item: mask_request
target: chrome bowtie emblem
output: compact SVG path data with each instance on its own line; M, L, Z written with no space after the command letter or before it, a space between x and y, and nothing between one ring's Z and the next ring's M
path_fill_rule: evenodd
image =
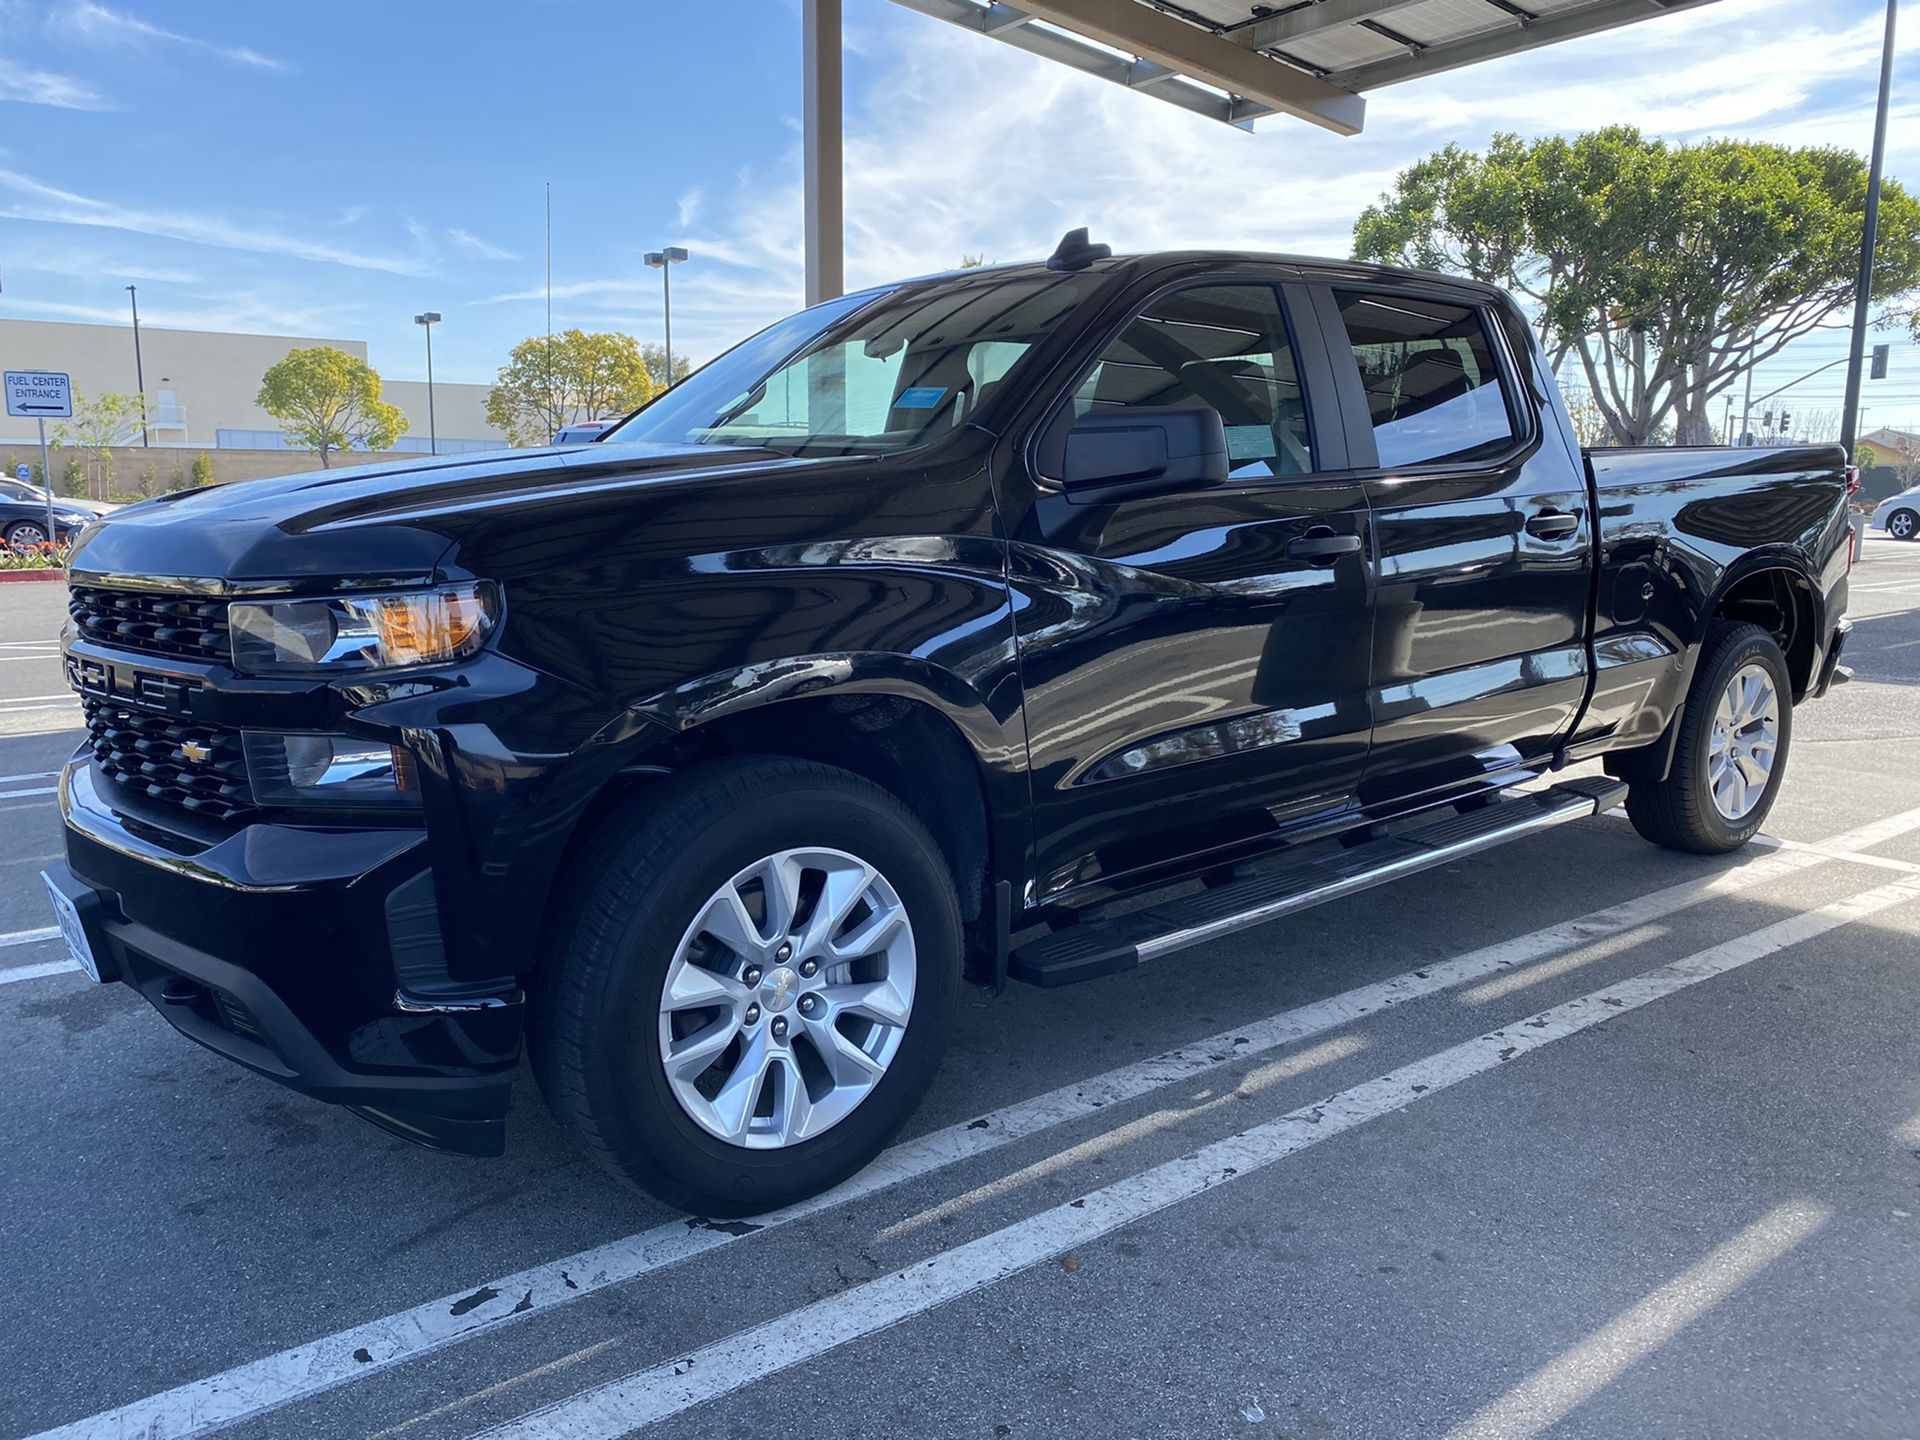
M194 764L204 764L211 756L211 748L194 741L186 741L180 745L178 753L182 759Z
M799 982L798 974L789 967L781 966L768 972L761 986L763 1002L768 1012L777 1013L786 1010L792 1001L793 993Z

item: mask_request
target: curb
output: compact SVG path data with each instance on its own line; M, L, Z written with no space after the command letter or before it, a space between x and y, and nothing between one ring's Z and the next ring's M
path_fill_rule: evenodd
M53 581L64 581L66 577L65 571L55 568L40 568L42 569L0 571L0 583L14 582Z

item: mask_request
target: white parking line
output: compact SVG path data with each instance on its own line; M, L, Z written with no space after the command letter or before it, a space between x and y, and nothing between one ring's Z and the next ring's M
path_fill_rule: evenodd
M1920 898L1920 881L1901 880L1781 921L1464 1042L1174 1160L1140 1172L924 1261L484 1431L485 1440L614 1440L1014 1276L1039 1264L1381 1117L1403 1110L1518 1057L1847 924Z
M51 795L57 793L57 787L46 787L15 790L0 790L0 800Z
M71 971L78 974L79 966L69 958L41 963L0 969L0 985L31 980Z
M677 1220L409 1308L136 1401L31 1440L158 1436L185 1440L274 1410L743 1239L827 1212L1203 1073L1331 1030L1387 1008L1590 944L1708 900L1770 885L1832 861L1823 854L1776 853L1275 1015L898 1144L834 1191L746 1223L721 1227ZM1920 830L1920 807L1831 838L1831 845L1853 849Z
M16 783L34 780L55 778L58 772L31 772L12 775L0 776L0 784Z
M23 931L0 934L0 949L37 943L57 937L60 933L57 927L44 927Z

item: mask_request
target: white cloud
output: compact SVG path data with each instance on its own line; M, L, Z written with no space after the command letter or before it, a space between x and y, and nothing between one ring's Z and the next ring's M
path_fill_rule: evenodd
M509 261L519 259L517 255L490 243L459 227L450 227L447 232L450 239L461 249L490 260Z
M286 63L242 45L227 44L166 29L126 12L113 10L92 0L69 0L67 4L53 13L51 23L80 39L96 43L114 43L143 46L155 43L175 45L216 55L231 62L257 68L286 70Z
M30 68L0 57L0 100L78 110L106 110L115 108L86 83L73 77L49 71Z
M306 235L237 222L224 215L147 209L125 206L52 187L16 171L0 169L0 190L22 197L0 207L0 216L55 224L112 229L232 249L405 275L426 274L426 268L411 258L355 251L313 240Z
M1346 138L1276 116L1249 134L875 0L849 15L850 47L870 81L864 95L850 88L846 142L846 270L850 288L951 267L971 252L999 262L1044 256L1067 228L1084 223L1121 251L1194 247L1346 255L1356 215L1391 185L1396 171L1450 141L1481 148L1495 130L1568 133L1623 122L1678 140L1729 133L1796 144L1867 146L1881 23L1877 4L1807 7L1802 0L1729 0L1585 39L1370 93L1366 132ZM695 261L674 275L674 330L696 354L708 354L800 303L802 260L800 160L797 143L723 188L709 183L698 192L700 233L685 237ZM579 301L600 317L658 323L658 304L644 278L613 275L557 286L556 297ZM1897 123L1918 108L1903 100L1896 110L1889 169L1920 168L1920 126ZM1902 53L1920 52L1920 27L1909 27ZM495 299L537 299L534 289Z

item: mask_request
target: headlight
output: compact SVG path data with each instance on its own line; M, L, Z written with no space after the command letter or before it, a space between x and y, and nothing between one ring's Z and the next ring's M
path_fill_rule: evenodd
M228 610L235 669L248 674L382 670L445 662L477 651L495 627L499 607L493 587L483 581L430 590L338 598L233 603Z
M285 734L245 731L242 738L248 776L256 803L267 805L417 806L419 794L410 755L399 747L337 735Z

